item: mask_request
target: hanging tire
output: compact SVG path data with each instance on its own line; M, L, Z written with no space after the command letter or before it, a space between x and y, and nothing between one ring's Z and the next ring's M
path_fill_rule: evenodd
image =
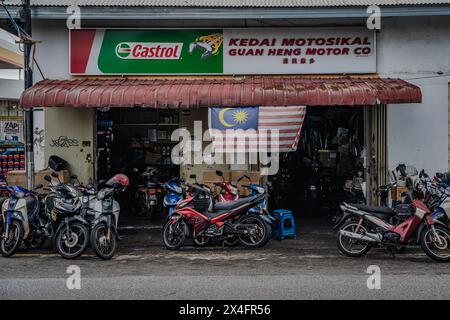
M441 226L435 225L434 228L439 239L435 237L434 232L433 234L432 229L428 229L423 231L420 238L421 246L426 255L432 259L438 262L450 262L450 232L448 229Z
M109 241L108 238L108 229L106 223L98 223L92 230L90 234L90 238L91 246L98 257L104 260L108 260L113 257L117 249L118 244L117 243L117 236L116 232L114 228L110 228Z
M352 232L356 232L357 227L359 223L350 220L341 227L338 232L337 241L337 246L340 251L345 255L351 257L361 257L365 255L369 251L371 247L369 243L365 241L360 241L351 239L342 235L339 231L344 230ZM367 232L366 228L361 225L358 232ZM353 248L354 244L356 247L356 249Z
M17 220L13 220L11 225L9 226L8 235L8 239L6 239L6 235L3 236L0 243L0 248L1 252L4 257L9 257L13 255L17 250L19 248L24 236L24 230L23 226L21 222Z
M184 221L178 221L172 224L170 220L164 224L162 233L163 242L165 246L168 250L176 250L180 248L184 244L186 237L185 230L186 230Z
M84 225L79 222L71 222L70 225L71 234L67 236L67 231L65 225L60 229L56 235L55 240L56 249L61 256L66 259L75 259L83 254L87 246L89 238L89 231Z
M255 248L260 247L266 244L270 239L270 231L267 224L260 216L251 214L249 215L245 215L240 218L238 223L243 224L253 224L252 230L247 230L247 232L238 234L239 242L244 246L248 248Z

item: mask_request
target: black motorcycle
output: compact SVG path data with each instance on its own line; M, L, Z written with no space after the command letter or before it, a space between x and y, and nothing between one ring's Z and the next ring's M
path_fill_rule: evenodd
M47 228L52 239L55 248L62 257L68 259L73 259L82 255L87 247L89 240L89 224L81 213L81 209L82 205L77 191L75 187L66 183L61 183L56 173L52 173L52 176L57 179L56 183L49 175L45 176L44 179L49 182L49 186L45 189L49 191L44 200L44 211L49 221Z

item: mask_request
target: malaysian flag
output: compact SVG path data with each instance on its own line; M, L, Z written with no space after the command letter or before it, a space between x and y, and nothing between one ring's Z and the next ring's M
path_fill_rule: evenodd
M245 152L270 151L277 145L280 152L287 152L296 151L306 111L306 106L299 106L277 107L265 106L263 107L235 107L231 108L223 107L217 107L209 108L209 127L213 144L214 152ZM276 131L278 135L274 135Z

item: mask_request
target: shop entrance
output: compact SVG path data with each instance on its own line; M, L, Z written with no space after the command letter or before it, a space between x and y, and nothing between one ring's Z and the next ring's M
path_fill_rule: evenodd
M172 147L178 142L173 142L170 138L173 131L179 127L179 109L173 109L116 108L118 109L97 110L96 145L96 181L106 180L117 173L125 173L130 179L130 186L126 192L120 194L119 202L122 208L128 208L120 214L128 215L158 218L158 215L162 214L162 208L155 208L155 212L149 212L144 209L139 196L140 188L145 188L147 182L156 182L167 181L173 177L179 177L179 166L172 163L171 154ZM162 192L162 188L158 185L157 190ZM161 201L157 201L158 205L161 205ZM145 176L145 172L150 173Z
M296 152L282 153L280 161L280 169L278 174L269 178L271 208L285 207L301 216L322 217L335 214L339 204L343 200L351 202L365 202L366 184L366 147L368 134L364 107L322 107L309 106L307 110L299 143Z

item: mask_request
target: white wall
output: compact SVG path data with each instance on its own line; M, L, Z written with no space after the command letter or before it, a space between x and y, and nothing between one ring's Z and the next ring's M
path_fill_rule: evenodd
M42 111L35 111L34 131L41 132L40 136L44 137L43 148L35 144L35 167L37 171L46 167L49 155L57 155L68 161L72 173L77 174L82 182L88 182L93 176L93 129L94 113L92 109L62 108L46 108ZM70 79L69 68L69 35L64 21L43 21L39 20L32 25L33 38L43 42L37 45L35 56L46 78L51 79ZM53 140L58 140L61 136L78 141L78 146L60 147L54 145ZM34 72L33 77L35 83L43 79L38 72ZM90 146L82 146L83 142L87 142ZM35 142L40 137L35 134Z
M438 171L448 171L448 84L450 80L450 22L449 18L434 17L432 18L409 18L382 20L382 28L377 37L378 69L380 76L404 79L420 87L422 92L422 104L404 104L388 106L388 149L389 169L393 169L400 163L411 164L432 174ZM440 76L438 71L448 75Z

